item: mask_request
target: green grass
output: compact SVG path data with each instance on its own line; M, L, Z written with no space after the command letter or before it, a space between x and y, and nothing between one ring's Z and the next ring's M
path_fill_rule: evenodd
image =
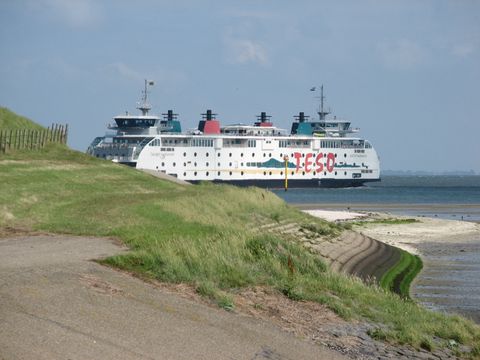
M0 107L0 130L9 129L7 130L26 129L40 130L44 128L31 120L25 117L16 114L8 109L4 107Z
M374 285L366 285L356 278L330 272L327 267L319 258L288 238L263 232L257 225L267 222L295 221L312 231L325 236L334 236L341 231L341 227L309 216L289 206L271 192L256 188L239 188L206 183L195 186L183 186L158 179L130 168L97 159L69 150L64 146L52 144L37 152L18 152L0 157L0 230L15 227L71 234L115 237L127 244L131 252L104 260L107 264L132 271L142 276L167 282L192 284L198 292L227 310L234 308L233 294L237 289L253 286L268 286L294 300L310 300L324 304L346 319L366 320L379 326L371 335L393 343L410 344L417 347L442 346L435 338L447 343L450 339L480 349L480 328L464 318L432 312Z
M403 250L399 250L401 254L399 260L396 265L383 275L379 283L382 288L401 294L402 297L406 299L410 299L409 291L410 285L414 278L421 270L423 266L422 262L419 256L413 255Z
M356 225L361 226L367 226L373 224L398 225L396 224L409 224L419 222L419 220L411 218L388 218L384 219L377 219L361 221L355 221L347 222L346 224Z

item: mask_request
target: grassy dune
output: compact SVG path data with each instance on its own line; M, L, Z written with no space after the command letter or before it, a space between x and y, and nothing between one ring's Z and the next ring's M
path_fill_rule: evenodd
M3 107L0 107L0 130L9 129L7 130L25 129L29 129L40 130L44 128L31 120L25 117L20 116L16 114L7 108Z
M168 282L193 284L201 295L207 296L226 309L234 307L231 296L239 288L260 285L271 287L295 300L311 300L325 304L346 319L366 320L378 325L372 336L394 343L407 343L417 347L445 346L450 339L470 346L480 354L480 328L464 318L431 312L378 287L365 285L358 279L330 272L322 261L299 244L261 230L260 224L288 219L311 224L327 236L337 236L341 230L337 226L306 215L288 205L269 191L253 188L244 189L207 183L196 186L184 186L160 180L130 168L92 158L59 145L51 145L39 152L19 152L0 157L0 233L10 227L74 234L116 237L132 248L128 254L109 258L105 262L113 266L133 271L142 276Z

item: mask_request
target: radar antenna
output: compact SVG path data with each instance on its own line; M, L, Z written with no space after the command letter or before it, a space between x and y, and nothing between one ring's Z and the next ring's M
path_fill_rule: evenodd
M137 109L141 110L143 116L147 116L149 111L152 108L147 99L148 97L148 93L147 86L152 86L154 85L154 81L149 80L145 79L145 86L143 91L142 92L142 102L136 103L138 104Z

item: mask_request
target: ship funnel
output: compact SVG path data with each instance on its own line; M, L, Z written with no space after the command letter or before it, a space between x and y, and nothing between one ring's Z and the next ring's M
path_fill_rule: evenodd
M304 112L299 112L299 115L293 117L300 123L306 122L309 117L310 116L305 116Z

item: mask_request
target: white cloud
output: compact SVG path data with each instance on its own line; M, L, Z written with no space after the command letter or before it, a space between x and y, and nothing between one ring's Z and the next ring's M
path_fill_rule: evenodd
M410 40L402 39L394 43L380 43L377 47L377 52L380 57L381 61L386 68L405 70L414 68L423 63L426 59L427 55L427 51L416 43Z
M461 44L457 44L452 47L452 54L459 57L464 58L468 57L471 54L475 51L475 48L473 44L465 43Z
M235 39L230 38L226 39L227 53L227 60L231 63L243 64L250 63L257 63L265 66L268 62L268 57L266 49L259 43L252 40L242 39Z
M97 3L92 0L41 0L39 1L32 1L31 4L32 9L43 12L52 17L63 22L72 27L81 28L90 26L99 21L101 17L99 8Z

